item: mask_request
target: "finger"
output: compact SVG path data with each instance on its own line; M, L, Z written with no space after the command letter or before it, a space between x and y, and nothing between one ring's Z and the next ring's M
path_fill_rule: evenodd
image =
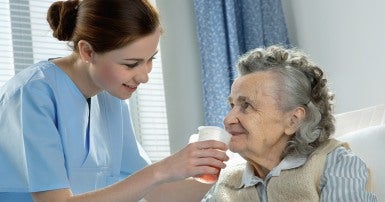
M229 157L228 157L226 152L221 150L215 149L199 149L201 150L196 150L193 155L196 157L201 158L209 157L217 159L221 161L225 161L229 160Z
M202 166L207 166L219 168L225 168L226 166L226 164L224 162L214 158L202 158L200 159L195 163L197 167Z
M189 164L193 167L206 166L210 166L220 168L225 168L226 166L226 165L222 159L214 158L215 157L210 157L204 156L206 157L202 157L191 159L189 162Z
M228 148L226 144L222 142L214 140L205 140L207 141L202 141L196 142L194 143L198 149L208 149L210 148L224 150L224 152Z
M195 171L197 172L192 176L196 176L204 174L216 174L221 171L220 170L220 169L214 167L208 166L199 166L201 167L197 167Z

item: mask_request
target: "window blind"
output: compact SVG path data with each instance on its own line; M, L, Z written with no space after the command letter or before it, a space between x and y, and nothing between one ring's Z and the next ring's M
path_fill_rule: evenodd
M31 37L33 45L33 54L34 62L36 62L50 58L65 56L71 53L71 50L67 44L67 42L58 41L57 39L52 36L52 32L46 20L46 16L48 8L55 0L29 0L30 7L30 11L31 27L32 33Z
M169 133L168 128L166 109L163 78L160 47L158 47L158 53L153 61L153 68L150 74L148 83L140 85L139 87L133 95L128 101L130 106L131 112L133 114L132 119L137 138L147 153L150 159L154 162L158 161L170 155ZM150 0L153 5L156 5L155 0Z
M0 0L0 87L16 73L36 62L50 58L61 57L70 54L70 49L65 42L59 41L52 36L52 32L46 20L46 14L48 7L55 1L51 0ZM130 102L131 114L137 137L140 142L152 161L157 161L170 154L168 137L167 118L165 110L165 104L162 71L160 53L158 53L157 57L153 62L153 70L150 75L150 82L140 86Z
M137 116L132 116L135 130L138 135L137 138L144 148L152 161L158 161L169 155L170 155L169 136L165 100L161 62L160 50L153 62L153 68L149 76L149 82L145 84L141 84L135 93L129 100L130 108L133 114Z
M12 32L11 27L10 6L8 0L0 0L0 11L1 9L0 16L0 60L0 86L4 85L5 82L14 75L13 51L12 44Z

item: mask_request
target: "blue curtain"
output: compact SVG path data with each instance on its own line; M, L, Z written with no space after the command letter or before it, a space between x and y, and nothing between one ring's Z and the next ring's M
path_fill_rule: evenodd
M289 43L285 21L280 0L194 0L194 7L201 59L205 118L205 124L223 127L223 119L229 109L227 103L227 98L230 92L231 85L234 79L237 75L235 64L239 56L247 51L257 47L279 44L285 46L289 46Z

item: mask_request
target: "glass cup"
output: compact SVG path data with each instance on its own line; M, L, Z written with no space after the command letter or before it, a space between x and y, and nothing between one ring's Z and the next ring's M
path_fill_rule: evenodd
M219 127L215 126L199 126L198 129L199 133L197 134L193 134L190 138L190 142L212 140L220 141L228 145L229 141L230 143L231 136L227 131ZM218 179L220 171L220 168L215 168L218 170L217 174L204 174L197 176L194 177L194 179L202 183L211 184L215 183Z

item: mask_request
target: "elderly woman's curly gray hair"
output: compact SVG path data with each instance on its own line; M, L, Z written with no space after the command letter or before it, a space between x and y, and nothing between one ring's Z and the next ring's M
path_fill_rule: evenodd
M296 133L289 142L284 154L309 154L317 148L320 144L328 139L335 129L334 122L334 118L332 114L333 101L333 95L328 88L326 79L324 78L323 71L309 59L307 55L300 51L295 49L286 49L280 46L270 46L265 49L259 48L250 51L240 58L237 65L240 76L259 71L269 71L273 73L277 87L273 93L277 102L278 108L284 112L286 112L300 106L304 107L306 111L306 117Z

